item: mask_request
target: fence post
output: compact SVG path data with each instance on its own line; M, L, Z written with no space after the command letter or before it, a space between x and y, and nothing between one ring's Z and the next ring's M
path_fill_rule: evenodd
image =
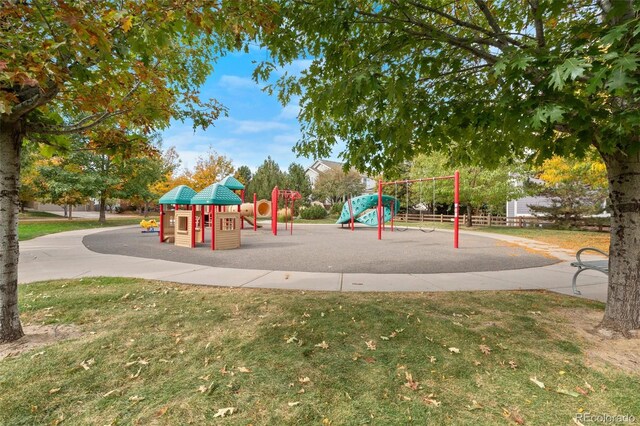
M523 228L523 217L519 216L521 217L518 217L519 227L522 228Z
M488 227L491 227L492 225L492 216L490 213L488 216Z

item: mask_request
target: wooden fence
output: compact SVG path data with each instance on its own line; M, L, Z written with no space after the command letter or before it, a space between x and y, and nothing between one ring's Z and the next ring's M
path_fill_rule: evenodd
M485 226L489 227L494 226L508 226L524 228L527 227L553 227L554 223L547 219L536 217L511 217L488 215L473 215L472 220L473 226ZM451 223L454 221L454 216L450 215L421 213L399 213L395 218L396 221L415 222L428 222ZM609 225L608 220L587 218L576 221L576 225L581 228L590 230L605 231L609 231ZM460 215L460 224L463 225L468 222L466 215Z

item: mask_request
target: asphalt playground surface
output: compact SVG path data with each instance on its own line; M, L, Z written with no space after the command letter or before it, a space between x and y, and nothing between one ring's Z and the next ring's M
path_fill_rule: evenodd
M514 270L547 266L559 262L557 258L507 242L477 235L460 234L460 249L453 249L453 232L438 230L426 233L416 229L409 229L403 232L384 232L382 241L377 241L377 229L361 226L352 231L337 225L296 225L292 236L282 225L277 236L273 236L269 227L265 226L256 232L250 229L242 230L241 249L210 251L209 231L205 243L197 245L195 249L177 247L171 243L159 243L158 234L143 234L139 227L122 228L86 235L82 240L85 247L96 253L163 260L197 265L227 268L313 272L388 274L425 274Z

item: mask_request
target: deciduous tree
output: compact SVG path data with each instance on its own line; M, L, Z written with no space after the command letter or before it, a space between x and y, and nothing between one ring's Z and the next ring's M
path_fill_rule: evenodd
M362 176L354 170L345 172L341 169L333 169L319 175L315 183L313 191L313 198L323 203L327 202L333 204L339 201L344 201L351 196L361 195L365 189L365 185L362 181Z
M19 253L17 229L17 210L19 205L20 153L25 137L51 145L65 144L55 135L81 133L110 119L114 129L136 128L146 131L167 126L170 119L192 119L195 126L207 127L224 110L217 102L199 99L198 89L212 69L213 59L222 50L238 44L244 32L251 34L268 17L262 12L256 14L243 2L221 8L220 2L207 0L181 0L167 1L105 0L69 2L56 0L4 1L0 10L0 169L0 342L11 341L23 335L17 303L17 266Z
M296 150L324 158L338 141L345 141L344 159L361 170L380 169L424 153L446 149L457 158L495 164L506 154L541 162L557 154L581 156L593 146L601 155L607 168L612 216L608 299L602 326L623 331L640 328L640 206L640 26L638 1L628 0L519 0L403 1L367 2L348 0L336 2L280 0L275 29L263 34L263 41L273 54L272 60L255 69L257 78L267 77L270 70L308 54L315 59L298 80L284 74L275 88L285 104L292 95L301 95L302 139Z

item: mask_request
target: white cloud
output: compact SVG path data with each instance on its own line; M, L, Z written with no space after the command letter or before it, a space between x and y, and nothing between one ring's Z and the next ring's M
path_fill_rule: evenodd
M268 121L246 120L229 120L231 123L231 133L240 135L245 134L249 134L265 132L276 130L288 130L291 126L277 121Z
M300 139L300 134L298 133L291 133L289 134L281 134L274 136L273 141L278 144L282 145L286 145L290 148L294 146L296 142Z
M297 102L293 102L283 107L280 113L277 118L282 120L297 119L298 115L300 111L300 107Z
M219 85L226 88L231 89L260 89L259 85L254 82L251 78L247 77L242 77L234 75L222 75L220 79Z

